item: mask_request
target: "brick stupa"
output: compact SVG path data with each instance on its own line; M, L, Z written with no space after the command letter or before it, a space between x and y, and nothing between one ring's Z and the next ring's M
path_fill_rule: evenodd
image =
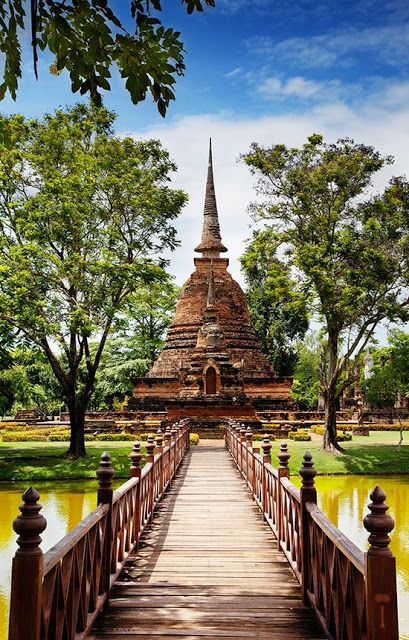
M239 284L235 282L227 270L229 260L219 255L227 251L221 239L213 176L212 151L210 145L201 242L195 249L201 256L194 259L195 270L183 287L178 300L174 319L169 329L163 350L145 378L137 380L128 408L151 413L165 411L169 420L187 415L197 421L201 427L212 427L227 417L239 419L247 423L257 423L257 410L266 411L284 408L288 405L291 378L280 378L276 376L265 356L261 353L258 340L251 324L246 297Z

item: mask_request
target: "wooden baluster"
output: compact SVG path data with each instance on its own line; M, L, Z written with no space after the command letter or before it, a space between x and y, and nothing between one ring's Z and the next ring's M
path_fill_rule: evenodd
M165 474L166 484L170 483L171 475L171 453L170 449L171 443L171 430L169 424L166 428L166 429L164 437L165 445L168 449L166 456L166 470Z
M300 490L300 528L301 550L302 596L304 606L310 606L308 595L308 590L310 582L311 568L311 564L312 560L311 555L309 533L309 515L306 509L306 503L317 503L317 494L314 479L317 473L314 467L311 452L306 452L303 457L303 465L299 472L302 478L302 486Z
M252 440L253 434L250 426L247 426L245 435L246 439L246 477L248 485L252 488L253 484L252 466L253 456L251 455L252 451Z
M264 519L266 515L267 497L267 473L265 469L265 464L271 464L271 449L272 445L268 434L265 434L262 442L263 458L262 481L262 512Z
M368 538L370 547L365 556L365 575L368 640L398 640L399 635L398 626L397 593L396 584L396 561L389 547L390 540L389 533L393 530L394 524L393 518L385 513L389 507L385 503L386 495L380 487L376 486L370 495L371 502L368 506L370 513L364 519L364 526L370 534Z
M10 605L9 632L9 640L39 640L40 632L42 597L43 555L40 545L42 540L40 534L45 530L47 523L44 517L39 513L42 507L38 502L40 497L35 488L31 487L22 495L23 503L19 507L21 514L13 521L13 529L19 536L17 540L19 547L15 554L12 563L11 594Z
M154 462L155 442L153 434L149 434L147 439L146 446L147 453L146 458L146 464L151 463L152 466L149 472L150 477L149 482L149 507L148 511L149 515L149 521L153 520L154 502Z
M161 429L159 427L155 440L157 453L162 454L158 462L160 466L159 469L159 497L163 496L164 486L164 477L163 454L163 438Z
M135 503L133 507L134 509L134 540L136 544L136 550L139 546L140 524L140 489L141 481L140 483L141 473L141 461L142 459L141 446L139 441L135 441L130 456L131 461L130 472L130 478L134 477L139 479L135 489Z
M240 432L240 469L243 476L245 478L246 450L245 446L246 436L246 430L243 423L242 425L241 423Z
M171 433L172 457L171 478L173 479L176 469L176 446L177 432L177 428L175 424L172 426Z
M278 473L277 501L277 520L276 524L277 530L277 544L280 549L280 543L283 538L283 504L282 502L283 494L281 486L281 478L285 477L289 479L289 469L288 467L290 456L286 442L282 442L280 448L278 455L279 462Z
M107 514L102 563L100 584L99 595L106 593L108 598L110 586L110 575L116 571L116 564L117 560L113 552L113 533L112 510L113 495L112 482L114 475L110 454L105 452L101 455L100 462L100 467L96 470L96 474L98 481L97 504L109 504L109 510Z

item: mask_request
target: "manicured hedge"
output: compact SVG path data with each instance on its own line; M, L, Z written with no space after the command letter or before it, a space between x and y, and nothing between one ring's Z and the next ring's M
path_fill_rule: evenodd
M299 431L289 433L288 438L294 441L311 441L311 435L309 434L304 430L297 430Z

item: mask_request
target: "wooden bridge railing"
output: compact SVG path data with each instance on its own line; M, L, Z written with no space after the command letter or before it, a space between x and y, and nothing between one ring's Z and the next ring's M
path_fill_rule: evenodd
M283 551L302 587L303 603L314 610L325 633L333 640L399 640L398 623L395 558L389 548L390 539L388 534L392 531L394 524L392 517L386 514L388 507L385 503L386 495L378 486L370 494L371 502L368 506L370 513L364 519L364 525L369 533L370 549L364 553L339 530L317 506L317 496L314 480L316 473L310 452L305 453L300 474L302 478L302 486L299 490L290 482L288 464L290 456L286 443L282 444L278 455L279 467L275 468L271 463L271 443L267 434L263 439L260 449L252 447L252 431L231 421L226 430L226 445L262 512L266 521L276 536L278 547Z
M97 473L98 483L97 508L44 555L40 549L41 533L46 529L46 519L40 514L39 493L31 486L23 495L23 503L20 507L21 514L12 525L19 536L17 543L19 547L13 559L9 627L9 640L80 640L86 637L96 617L109 596L109 592L130 553L137 547L140 536L151 519L155 507L170 484L189 446L189 427L182 420L178 427L168 428L163 436L159 429L156 439L149 435L146 445L147 451L144 468L140 466L142 457L140 443L135 441L131 455L130 479L115 491L111 488L114 474L109 453L103 453Z

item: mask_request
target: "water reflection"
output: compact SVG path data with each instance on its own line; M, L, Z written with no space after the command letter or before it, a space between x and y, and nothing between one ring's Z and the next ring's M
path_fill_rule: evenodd
M363 517L367 512L368 496L373 487L379 484L385 491L391 514L395 518L396 528L393 533L391 548L397 559L400 627L402 638L409 639L409 503L407 496L409 485L409 476L400 476L389 478L380 477L342 476L319 476L316 480L320 506L332 521L358 546L362 549L366 548L367 533L362 524ZM47 550L96 506L96 492L95 481L62 483L35 483L41 497L40 501L48 524L43 536L42 550ZM15 535L12 529L12 521L17 515L22 493L27 487L14 484L8 485L0 485L2 512L2 518L0 522L0 638L7 638L9 591L11 572L11 560L15 550ZM297 478L291 478L296 484Z
M37 482L35 486L39 492L41 497L40 501L43 506L42 512L47 520L47 527L42 536L43 540L42 549L45 551L51 547L88 514L96 505L96 482L82 482L58 483L57 488L54 483ZM28 485L1 484L0 488L2 500L2 518L0 522L0 638L7 638L9 598L9 592L11 576L11 560L16 548L16 536L12 528L12 521L19 512L18 507L21 503L21 495Z
M385 492L387 496L387 503L390 507L389 513L395 518L395 528L392 534L391 551L396 555L399 608L399 615L401 638L409 639L409 502L408 498L409 476L382 477L366 476L319 476L315 479L318 493L318 504L331 521L361 549L366 550L368 533L363 526L363 518L368 512L369 495L372 489L378 484ZM291 478L295 483L299 485L297 479Z

